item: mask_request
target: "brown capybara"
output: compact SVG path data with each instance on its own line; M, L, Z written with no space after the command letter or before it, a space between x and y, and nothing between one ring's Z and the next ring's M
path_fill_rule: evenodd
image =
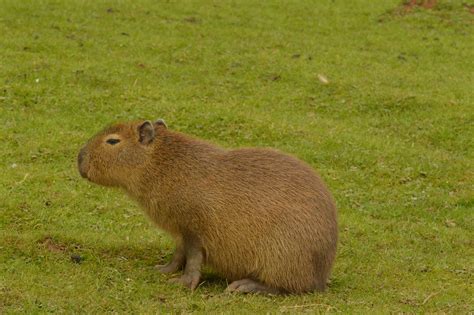
M173 259L166 265L157 266L162 273L173 273L184 268L183 275L173 280L194 290L200 281L202 264L206 264L231 282L226 291L274 293L299 293L324 290L335 258L338 232L336 207L331 195L321 179L310 166L295 158L272 149L248 148L229 150L169 129L161 118L155 122L143 121L117 124L107 128L96 135L81 150L78 157L78 167L82 176L97 184L122 188L141 205L146 213L156 225L170 234L177 244Z

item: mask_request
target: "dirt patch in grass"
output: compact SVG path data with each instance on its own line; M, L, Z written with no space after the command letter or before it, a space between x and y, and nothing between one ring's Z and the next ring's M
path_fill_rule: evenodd
M51 252L52 252L60 253L81 250L82 246L74 242L65 242L61 241L56 238L49 235L48 235L38 240L38 242L39 246L44 248Z
M57 253L61 252L65 252L67 250L67 246L55 240L50 236L47 236L38 241L39 244L46 249L52 252L57 252Z
M406 12L410 12L412 10L416 7L418 7L426 9L432 9L437 6L438 2L437 0L410 0L404 2L403 7Z
M474 14L474 4L464 4L464 6L468 11L469 12L472 14Z
M22 297L20 293L13 289L5 286L4 285L0 285L0 313L2 313L2 307L12 306L13 305L17 305L19 301L22 301Z
M443 3L441 3L437 0L405 0L401 5L394 10L397 14L406 14L411 12L416 9L435 9L439 10L443 8ZM467 3L463 3L462 6L466 9L472 14L474 14L474 4Z
M458 25L463 24L470 27L472 24L472 20L465 15L466 11L474 15L474 3L454 3L446 1L430 0L403 0L395 7L388 10L378 18L378 22L381 23L386 22L395 18L402 18L421 14L425 16L437 17L441 22L446 24L446 26L451 27L457 24ZM399 59L404 61L404 57L402 54Z
M415 10L416 9L427 9L429 10L437 8L438 4L439 4L437 0L405 0L398 6L392 11L392 14L403 15L408 14Z

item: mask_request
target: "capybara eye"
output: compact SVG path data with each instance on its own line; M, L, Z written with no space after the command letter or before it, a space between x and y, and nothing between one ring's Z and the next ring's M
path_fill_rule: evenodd
M106 142L109 144L114 145L120 142L120 141L119 139L115 139L111 138L112 139L108 139Z

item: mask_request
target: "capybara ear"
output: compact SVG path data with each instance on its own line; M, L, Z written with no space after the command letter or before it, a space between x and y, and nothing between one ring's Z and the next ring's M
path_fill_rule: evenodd
M163 127L167 128L167 125L164 119L158 119L153 123L157 126L165 126Z
M139 137L140 144L141 143L145 145L150 144L153 140L155 136L155 133L153 125L149 120L147 120L138 127Z

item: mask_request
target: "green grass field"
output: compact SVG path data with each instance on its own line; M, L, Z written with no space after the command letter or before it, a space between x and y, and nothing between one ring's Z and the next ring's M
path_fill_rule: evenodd
M435 9L414 8L406 13L399 0L309 1L90 1L0 0L0 216L0 313L150 313L171 312L223 313L332 312L351 313L428 312L467 313L474 311L474 16L462 1L439 0ZM274 147L298 156L318 170L333 192L339 208L340 242L330 288L326 293L279 297L223 294L226 282L208 270L203 282L194 293L166 281L170 277L158 274L152 266L169 259L174 246L170 238L153 227L138 207L121 192L93 185L80 178L75 166L78 149L95 133L109 123L140 118L164 118L172 129L179 130L228 147L255 146ZM83 261L74 264L71 255L79 255Z

